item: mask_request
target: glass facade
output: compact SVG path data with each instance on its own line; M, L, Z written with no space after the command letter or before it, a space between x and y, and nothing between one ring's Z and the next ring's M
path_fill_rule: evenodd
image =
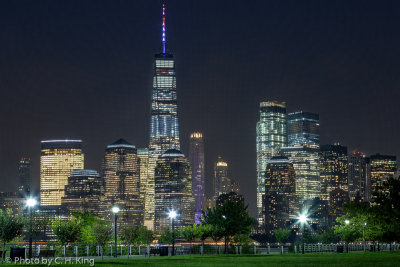
M140 189L140 196L143 202L144 204L145 202L145 196L148 186L148 181L149 161L149 155L148 148L139 148L138 147L137 152L139 163L139 169Z
M84 155L82 152L82 140L47 140L41 142L40 174L40 206L61 206L61 200L65 195L65 187L68 182L68 178L74 170L84 169Z
M221 156L218 156L218 159L214 167L214 202L216 201L221 194L227 194L231 192L238 191L239 189L239 185L228 176L228 164L227 162L223 160Z
M180 151L173 149L167 151L161 156L160 156L155 169L155 215L154 228L156 231L160 231L171 226L171 222L168 216L169 211L174 210L176 211L178 215L175 220L175 225L177 228L185 226L191 226L194 222L194 199L192 193L191 171L189 163L185 157Z
M200 223L201 214L201 210L204 209L205 187L204 147L203 136L201 132L195 132L190 135L189 159L192 172L192 191L195 201L195 223L198 224Z
M102 215L102 206L104 191L104 180L100 176L97 171L93 170L86 169L82 170L77 170L72 172L68 179L68 183L65 187L65 195L62 199L62 205L64 209L70 213L75 212L89 212L94 214L98 216Z
M268 161L274 156L278 154L281 147L287 146L287 131L286 108L286 102L270 101L260 103L260 119L257 124L256 131L257 170L257 218L259 225L263 225L263 214L262 207L263 197L265 190L265 173Z
M103 162L102 171L105 183L105 217L109 219L112 217L111 210L112 206L117 206L121 209L118 215L120 223L125 224L136 225L143 224L143 202L140 196L139 163L136 147L121 138L115 142L107 146Z
M377 154L375 155L371 155L370 158L371 185L371 190L372 194L375 192L380 190L380 186L386 181L391 178L395 178L395 176L397 169L397 165L396 156L384 155Z
M330 192L337 188L341 188L344 192L348 193L348 164L347 147L337 144L332 145L325 145L321 146L320 152L321 172L321 199L329 201L330 197Z
M274 229L281 228L286 228L290 223L290 216L294 213L294 209L297 202L295 194L295 171L293 165L286 156L275 156L270 159L267 165L264 187L265 185L265 192L263 210L266 229L267 234L272 235Z
M296 175L296 194L301 205L302 201L313 199L320 196L321 185L320 178L319 151L320 145L319 122L319 115L314 113L299 111L300 112L289 113L287 118L288 122L288 147L281 148L281 153L288 157L293 164Z

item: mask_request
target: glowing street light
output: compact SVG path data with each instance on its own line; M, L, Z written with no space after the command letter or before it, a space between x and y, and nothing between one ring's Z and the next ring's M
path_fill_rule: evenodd
M120 208L117 206L113 206L112 209L111 209L114 214L114 223L115 229L114 233L115 237L115 246L114 257L117 257L117 221L118 213L120 212Z
M174 256L175 254L175 240L174 225L174 221L177 216L177 212L175 210L171 210L168 215L171 220L172 228L172 251L171 255Z
M32 212L33 208L37 205L37 201L35 198L29 197L30 198L26 200L26 206L28 207L30 215L30 221L29 238L29 259L33 258L32 257L32 230L33 232L32 225Z
M300 222L302 229L303 227L302 243L302 254L305 254L305 249L304 236L305 224L307 223L308 219L307 214L305 213L301 214L300 215L298 218L299 223Z
M345 221L346 226L347 224L348 226L350 222L347 218Z

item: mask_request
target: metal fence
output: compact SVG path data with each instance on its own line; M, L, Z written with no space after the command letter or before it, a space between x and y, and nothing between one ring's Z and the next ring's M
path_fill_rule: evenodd
M231 254L259 254L264 255L275 254L298 253L303 253L303 245L280 246L276 245L262 246L249 245L235 246L230 245L225 253L225 247L222 245L215 245L207 244L203 245L196 244L192 245L175 245L175 255L211 255L228 253ZM115 245L107 245L103 247L95 245L79 244L75 244L64 246L53 244L47 244L43 245L33 245L33 257L39 257L43 251L49 250L54 251L54 257L102 257L113 257L115 252ZM364 244L304 244L304 253L345 253L369 251L400 251L400 244L366 244L364 249ZM123 245L119 244L117 247L117 256L120 257L148 257L172 254L172 246L149 246ZM5 248L5 258L10 257L10 249L13 247L25 247L25 257L27 257L29 247L25 245L7 244Z

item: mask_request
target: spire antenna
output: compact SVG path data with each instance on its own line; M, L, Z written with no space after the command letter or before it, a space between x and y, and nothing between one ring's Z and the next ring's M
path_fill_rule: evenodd
M166 4L164 0L162 2L162 44L163 54L166 54L166 17L165 19L166 13Z

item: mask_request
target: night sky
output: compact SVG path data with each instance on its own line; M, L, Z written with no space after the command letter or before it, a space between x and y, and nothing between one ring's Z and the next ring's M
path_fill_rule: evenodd
M239 180L244 196L253 214L255 210L256 166L255 133L259 101L278 100L287 102L288 112L302 110L320 113L321 144L338 142L369 154L375 153L400 155L400 92L400 3L396 1L276 1L168 0L167 5L167 48L176 56L180 134L183 152L187 155L189 134L196 130L203 132L205 139L207 186L211 185L214 162L219 154L228 161L232 177ZM40 141L49 138L78 138L84 141L85 167L99 170L105 146L122 137L138 147L148 146L153 55L161 50L161 0L92 1L0 1L0 191L14 191L17 187L18 159L24 155L33 159L33 177L37 188L39 184Z

